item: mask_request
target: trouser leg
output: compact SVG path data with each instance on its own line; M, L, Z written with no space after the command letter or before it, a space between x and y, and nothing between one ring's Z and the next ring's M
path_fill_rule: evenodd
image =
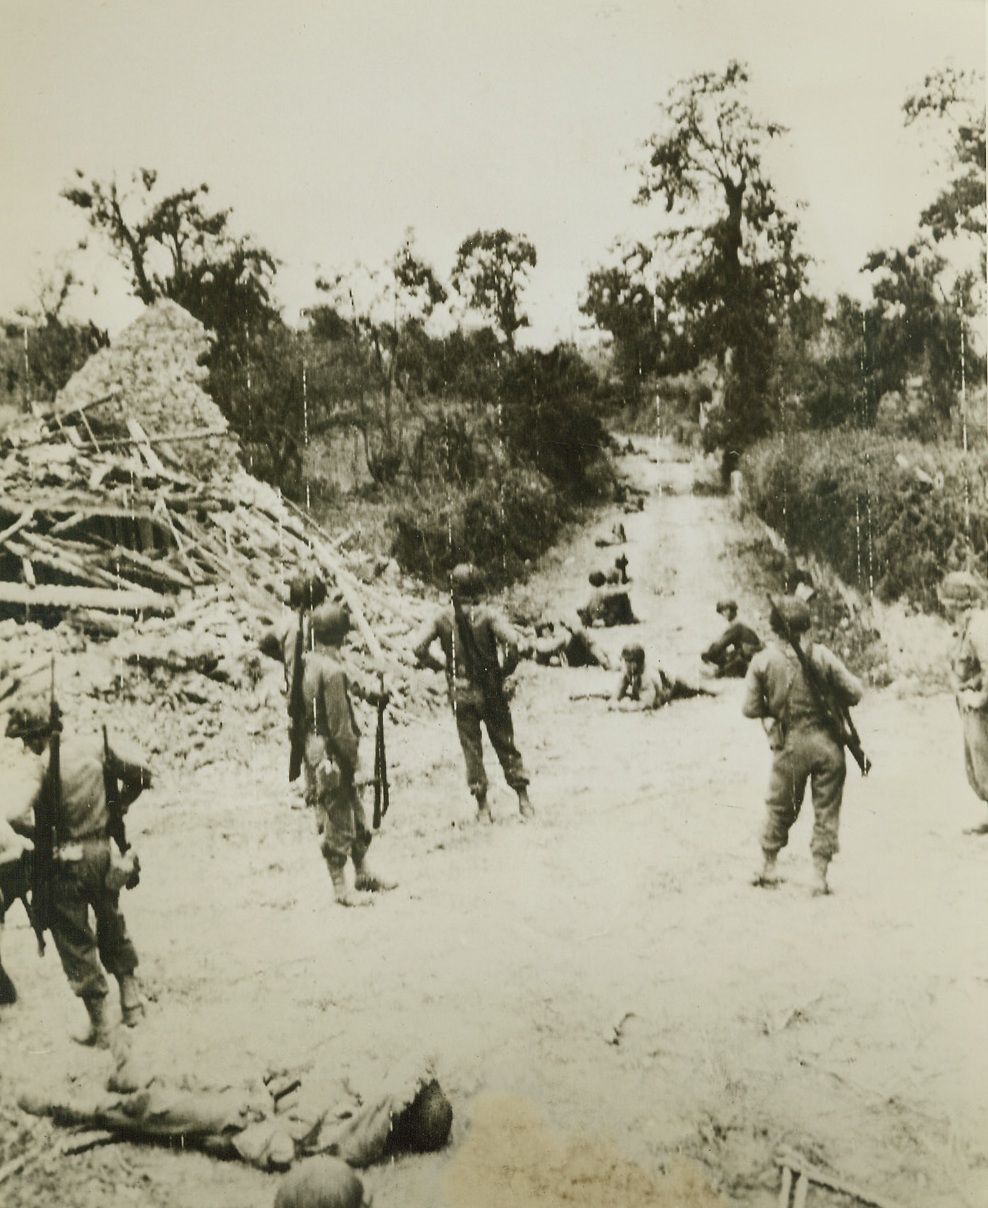
M789 734L785 747L774 756L766 800L766 815L761 837L762 850L766 856L774 855L787 844L789 831L798 816L805 792L808 771L801 756L799 735Z
M811 786L814 811L814 826L811 844L811 852L816 860L828 863L839 850L839 823L843 791L846 778L846 761L843 749L822 734L817 738L818 756L811 775Z
M321 849L324 858L331 871L335 868L343 869L354 847L357 836L355 813L360 807L355 785L341 785L337 790L324 792L318 804L319 829L322 836Z
M488 784L484 763L480 722L481 718L480 711L475 705L456 703L454 709L458 735L465 762L466 778L471 793L479 800L486 797Z
M519 792L527 787L529 779L524 767L522 758L515 744L512 717L506 704L504 707L489 711L484 718L485 724L490 741L500 763L507 783L514 791Z
M55 871L54 899L51 923L51 933L70 987L77 996L87 999L102 998L107 995L107 983L100 964L97 940L89 919L89 905L81 869L73 865L57 865Z

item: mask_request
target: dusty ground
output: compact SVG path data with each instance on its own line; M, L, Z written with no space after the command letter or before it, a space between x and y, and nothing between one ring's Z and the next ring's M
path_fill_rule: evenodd
M950 696L872 692L857 714L875 768L865 782L851 768L831 897L810 897L809 818L801 818L781 862L787 880L775 891L750 887L770 752L758 726L739 717L740 682L721 684L718 699L681 702L655 715L622 715L570 693L609 687L607 673L521 666L514 708L520 747L531 768L538 820L523 826L498 775L494 827L474 826L451 717L422 715L390 730L394 801L376 848L402 885L367 911L335 908L309 818L285 784L286 751L280 728L247 742L245 717L228 712L229 747L246 758L167 777L133 808L131 825L146 873L125 904L152 1003L134 1048L167 1072L236 1083L276 1065L334 1064L343 1073L415 1052L430 1054L456 1114L449 1149L365 1172L377 1208L735 1203L762 1208L778 1203L777 1149L784 1145L903 1208L988 1204L988 1080L985 868L988 840L961 833L984 818L963 777L959 732ZM716 598L739 590L735 550L746 534L724 500L689 494L691 468L667 450L626 463L653 490L644 513L624 518L640 641L670 669L697 676L696 652L717 632ZM0 1189L5 1204L268 1208L278 1178L197 1155L122 1144L67 1158L42 1157ZM22 1001L0 1012L0 1101L8 1127L34 1130L16 1145L39 1150L57 1131L12 1109L18 1090L65 1070L88 1083L106 1078L112 1058L77 1047L67 1037L83 1022L53 954L40 962L19 908L11 916L3 951ZM555 555L514 602L578 603L588 569L602 561L589 532ZM853 1202L813 1187L809 1206ZM763 618L758 596L741 594L751 616ZM615 652L628 631L603 634Z

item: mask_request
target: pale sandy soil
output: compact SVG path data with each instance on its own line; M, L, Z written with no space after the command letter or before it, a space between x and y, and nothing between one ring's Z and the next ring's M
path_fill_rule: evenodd
M958 726L950 696L871 692L857 715L875 769L866 781L851 767L831 897L810 897L809 817L801 818L781 862L786 880L776 891L750 887L770 755L758 725L739 716L740 682L719 684L719 698L680 702L655 715L624 715L570 693L610 686L607 673L521 666L514 706L519 745L531 769L538 820L524 826L492 762L494 827L474 826L451 716L422 711L389 732L395 797L376 849L402 885L367 911L335 908L309 817L287 786L280 701L268 707L278 723L247 736L248 715L227 708L214 750L233 758L169 776L134 807L131 825L146 873L125 904L151 1003L134 1050L166 1072L234 1084L274 1066L334 1065L343 1073L429 1053L456 1113L449 1148L366 1171L376 1208L732 1204L766 1208L778 1202L777 1148L784 1145L903 1208L988 1204L987 839L962 834L983 816L964 779ZM723 499L690 495L690 467L663 450L659 462L632 456L626 468L653 489L644 514L625 516L638 639L671 670L697 677L697 652L717 632L716 598L730 591L761 618L758 596L744 597L732 548L745 536ZM120 1144L75 1157L42 1159L0 1188L3 1204L268 1208L278 1177L200 1156ZM32 1128L34 1148L59 1131L16 1112L17 1091L57 1076L104 1080L112 1061L67 1039L82 1023L53 953L41 962L18 907L5 935L4 956L22 999L0 1013L0 1103L7 1128ZM513 603L578 604L587 570L602 560L588 532L555 554ZM813 1187L809 1207L853 1202ZM613 630L602 638L615 653L630 631ZM154 724L135 706L133 724Z

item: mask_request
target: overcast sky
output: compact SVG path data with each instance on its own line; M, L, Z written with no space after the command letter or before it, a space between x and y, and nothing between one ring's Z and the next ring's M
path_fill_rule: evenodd
M791 128L785 145L773 154L772 171L785 201L804 200L803 245L818 261L814 282L823 293L862 292L857 272L868 250L905 242L937 187L930 146L902 123L902 103L928 73L947 65L984 70L986 0L348 0L0 0L0 316L36 299L38 279L86 232L82 216L57 196L75 170L125 180L136 166L155 167L168 190L208 181L215 205L233 208L237 232L251 233L283 261L277 288L289 322L314 298L314 277L357 259L373 264L389 257L412 226L421 253L445 274L461 239L478 228L505 227L528 235L539 253L528 304L539 343L576 334L581 286L619 233L642 231L646 215L631 206L636 180L627 166L655 125L656 104L680 78L739 59L750 65L753 101L761 114ZM96 239L78 267L100 290L77 295L74 311L117 331L138 309L126 300L122 274L95 253Z

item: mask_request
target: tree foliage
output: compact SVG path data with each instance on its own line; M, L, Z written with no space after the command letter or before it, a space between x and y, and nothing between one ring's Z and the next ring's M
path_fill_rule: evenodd
M418 254L410 231L394 256L383 266L373 269L359 264L316 281L317 288L326 296L326 303L312 311L312 331L331 345L338 365L344 369L344 389L347 421L357 425L363 437L369 470L376 481L385 482L395 479L407 454L405 429L409 403L422 388L424 350L429 344L428 324L447 297L447 290L434 271Z
M107 333L91 322L81 323L67 320L64 307L77 283L74 272L61 262L52 274L41 281L36 305L18 308L16 317L5 325L3 344L0 348L0 396L17 406L33 401L51 401L89 357L108 343Z
M921 88L905 102L906 125L920 122L946 128L950 152L950 179L931 205L921 214L920 223L937 243L965 233L975 237L984 248L986 228L986 152L984 76L978 73L957 70L949 67L926 77Z
M702 72L676 84L660 107L660 127L645 143L636 203L643 206L660 205L664 218L650 258L623 259L624 272L610 283L599 273L591 279L584 308L612 332L618 345L642 341L641 364L654 363L660 372L686 369L712 357L724 368L724 411L712 430L720 447L743 447L771 426L775 406L770 394L778 329L803 286L806 260L797 248L797 225L780 204L762 161L765 144L785 133L780 124L758 120L747 103L747 69L732 60L722 73ZM651 293L653 321L635 317L634 306L644 308ZM651 270L656 285L649 286L643 270ZM609 314L605 305L617 297L618 307ZM599 287L612 286L604 296Z
M63 189L61 196L85 213L90 226L108 240L116 258L128 272L132 293L146 305L163 296L176 301L224 340L234 331L259 330L278 320L278 311L271 294L277 263L272 255L248 237L234 235L230 227L231 209L211 210L207 203L209 188L204 184L160 196L157 171L142 168L132 174L129 186L121 190L115 179L101 181L76 171L76 183Z
M468 307L474 310L500 331L510 350L514 349L516 331L529 325L529 318L521 309L521 296L528 283L531 269L535 267L537 260L536 248L525 237L500 228L493 231L478 230L464 240L458 248L452 274L452 283Z

